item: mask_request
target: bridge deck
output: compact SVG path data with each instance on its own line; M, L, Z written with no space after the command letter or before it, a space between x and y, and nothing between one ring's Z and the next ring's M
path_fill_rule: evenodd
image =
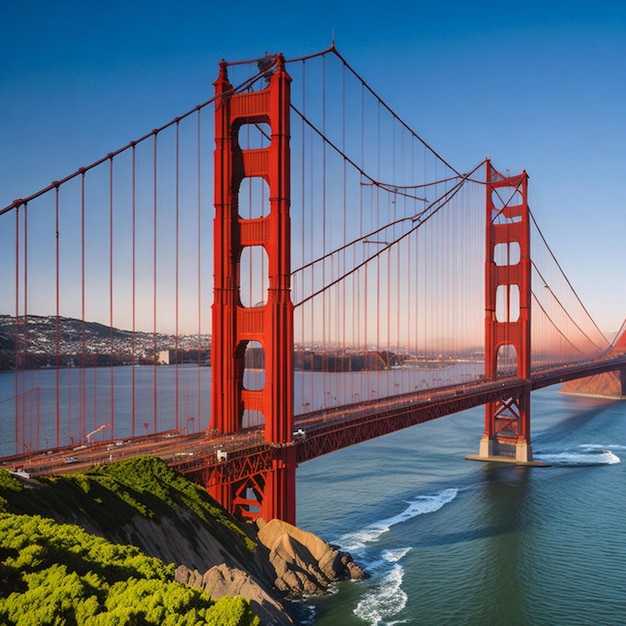
M227 435L213 436L202 433L187 435L171 432L75 447L68 447L0 459L2 466L12 469L21 469L32 475L75 472L91 466L145 454L157 455L185 474L203 473L207 485L218 479L232 481L236 480L253 467L260 471L269 466L285 447L295 446L298 463L389 433L500 399L515 397L529 384L533 390L575 379L626 367L626 354L613 358L536 371L530 381L509 377L425 390L302 414L294 419L294 440L278 447L264 441L261 427Z

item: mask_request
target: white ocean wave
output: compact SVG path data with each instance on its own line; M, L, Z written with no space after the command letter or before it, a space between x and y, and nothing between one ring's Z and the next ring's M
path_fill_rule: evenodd
M387 562L394 563L399 561L413 548L409 547L403 547L405 548L390 549L384 550L382 554L382 558Z
M405 570L396 562L386 575L380 579L379 583L362 596L354 610L354 614L364 620L372 626L377 626L383 623L383 619L395 616L406 607L408 597L401 587ZM402 622L395 622L384 622L389 624Z
M454 488L450 488L433 495L418 496L413 500L408 502L408 506L399 514L373 523L361 530L344 535L336 542L345 550L354 552L363 548L366 544L375 542L395 525L405 522L420 515L435 512L456 498L458 490Z
M581 449L590 450L590 451L595 450L622 451L626 450L626 445L612 444L583 444L579 446Z
M573 450L566 450L558 452L535 454L535 458L546 462L552 465L566 467L580 467L589 466L610 465L620 463L621 459L612 450L625 448L622 446L601 446L597 444L582 444Z

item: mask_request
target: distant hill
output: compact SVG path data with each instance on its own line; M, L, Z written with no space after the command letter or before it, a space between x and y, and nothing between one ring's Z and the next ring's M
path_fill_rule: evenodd
M18 365L24 368L33 368L51 366L88 366L133 363L154 363L160 353L173 351L177 356L169 357L169 362L206 361L210 354L210 335L182 335L178 337L170 334L123 330L96 322L83 321L75 318L31 315L18 317L0 314L0 369L11 369Z

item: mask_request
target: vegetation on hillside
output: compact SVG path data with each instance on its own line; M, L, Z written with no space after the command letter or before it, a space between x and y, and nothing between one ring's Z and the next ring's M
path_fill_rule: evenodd
M41 516L0 514L0 623L10 625L50 624L107 626L118 625L192 626L205 624L229 626L257 625L261 621L253 614L248 602L241 597L223 598L215 602L204 592L174 582L174 566L145 555L133 546L113 544L99 537L90 535L77 526L57 523Z
M116 625L203 625L244 626L260 624L260 620L253 614L248 601L240 597L222 598L215 602L206 593L174 582L174 565L146 555L138 547L112 543L98 536L88 534L80 526L59 523L40 514L51 514L70 519L74 511L99 520L103 528L113 531L138 514L148 518L159 518L178 506L187 507L236 552L250 554L255 545L238 525L199 488L171 470L161 460L144 457L92 469L89 473L39 479L28 486L5 470L0 469L0 617L0 623L10 625L50 624L103 626Z
M84 474L80 473L37 478L37 489L22 489L20 481L5 472L11 479L11 486L0 478L0 509L19 514L43 514L65 521L86 518L105 536L133 543L129 538L119 536L120 529L130 522L137 515L156 520L175 515L178 507L192 513L196 523L202 523L227 551L246 563L257 546L241 526L236 524L229 514L210 498L205 490L171 469L164 461L155 457L145 456L93 467ZM194 521L177 517L176 526L193 542L196 532Z

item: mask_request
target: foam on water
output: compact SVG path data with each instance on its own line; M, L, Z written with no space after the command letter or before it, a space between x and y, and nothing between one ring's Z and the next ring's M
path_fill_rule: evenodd
M360 545L362 554L352 554L371 577L354 583L339 583L337 595L314 599L319 612L315 626L380 626L471 622L489 624L623 624L626 579L626 538L619 523L622 501L614 495L623 491L626 468L619 459L626 456L626 410L622 405L608 404L606 409L585 406L551 388L534 391L535 456L553 462L553 469L529 470L504 465L495 467L463 463L461 451L471 450L480 436L481 412L477 409L466 417L443 418L419 427L419 466L415 466L416 448L405 445L409 430L371 442L367 467L355 462L353 454L339 452L330 469L342 471L342 489L350 490L339 515L327 524L329 539L343 537L342 544ZM332 515L327 503L328 477L321 471L309 482L311 497L307 518L313 527ZM394 474L373 480L371 471L393 463ZM485 580L496 582L498 589L515 589L515 602L506 594L498 594ZM449 454L441 454L440 443L450 441ZM432 515L405 520L415 514L436 510ZM584 419L570 420L573 408L578 410ZM445 487L458 487L446 497Z
M620 463L621 459L612 451L626 449L626 446L603 446L596 444L582 444L573 449L556 452L548 452L539 454L535 454L535 458L546 462L552 465L564 467L580 467L589 466L610 465Z
M354 614L364 620L372 626L377 626L383 623L388 624L402 622L383 622L385 618L392 617L404 609L407 602L408 596L402 589L402 583L404 575L404 568L398 563L394 563L385 575L381 577L378 583L362 596L354 610Z
M622 451L626 450L626 445L612 444L603 445L601 444L581 444L580 448L586 449L590 451L595 450L605 450L618 451Z
M393 563L400 561L411 549L409 546L405 548L391 549L383 551L382 556L385 561Z
M380 537L394 526L407 521L423 514L435 512L451 501L457 496L458 490L454 488L450 488L433 495L418 496L413 500L407 502L408 506L403 511L396 515L373 523L361 530L344 535L336 541L345 551L354 552L362 550L366 544L376 542Z
M405 608L408 598L402 587L404 569L400 562L412 548L404 547L384 550L374 559L368 559L363 553L367 544L378 542L380 536L395 526L423 514L436 512L457 497L458 489L449 488L432 495L421 495L407 502L407 507L398 514L374 523L359 531L345 535L338 541L342 548L352 552L361 552L360 559L368 561L367 568L372 575L372 583L359 600L354 610L354 614L365 621L371 626L388 626L405 622L402 621L387 621Z

